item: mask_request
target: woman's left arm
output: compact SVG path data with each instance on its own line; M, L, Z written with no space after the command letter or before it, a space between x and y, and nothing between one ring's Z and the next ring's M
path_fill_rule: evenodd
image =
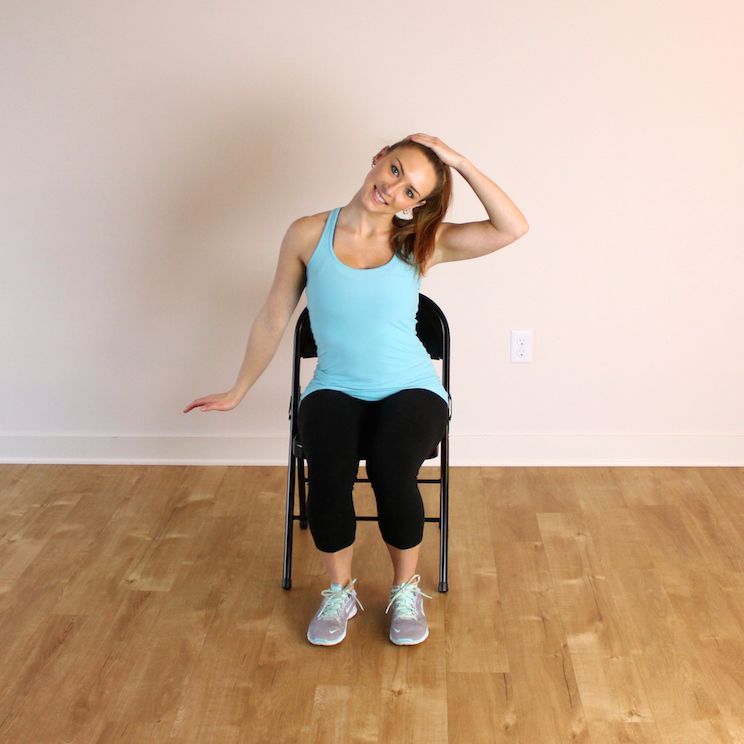
M489 215L489 220L465 223L441 223L437 233L434 263L474 258L491 253L515 241L526 233L529 227L525 217L504 191L470 161L445 144L439 138L420 133L409 135L409 138L431 148L444 162L457 170L474 190Z

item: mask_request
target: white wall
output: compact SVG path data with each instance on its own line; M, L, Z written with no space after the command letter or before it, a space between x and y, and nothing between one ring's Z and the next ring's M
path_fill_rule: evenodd
M358 189L378 148L416 130L437 135L476 164L511 196L531 225L527 236L488 257L433 267L421 288L444 308L452 333L451 464L744 464L744 353L742 349L744 254L743 6L738 0L588 3L484 0L407 6L385 0L375 3L112 3L75 0L62 4L5 2L0 43L1 287L0 458L7 462L183 462L286 463L292 332L288 329L274 361L233 412L180 412L193 398L230 388L240 366L251 322L270 288L281 238L292 219L345 204ZM465 181L457 174L450 222L486 219L485 211ZM510 329L534 330L534 363L511 364L508 355Z

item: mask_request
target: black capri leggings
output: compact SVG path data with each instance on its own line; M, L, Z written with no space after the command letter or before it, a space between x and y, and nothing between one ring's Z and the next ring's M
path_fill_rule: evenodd
M313 391L301 401L298 413L298 429L308 467L307 521L316 547L323 552L335 552L354 544L356 529L356 521L352 493L360 461L360 442L365 445L367 474L377 502L379 528L385 542L399 549L415 547L423 539L424 508L417 482L418 471L426 458L445 435L449 414L448 404L437 393L421 388L402 390L378 401L364 401L339 391L324 389Z

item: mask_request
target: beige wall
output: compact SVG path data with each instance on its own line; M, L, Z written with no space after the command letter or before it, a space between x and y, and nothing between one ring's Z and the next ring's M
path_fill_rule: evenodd
M421 288L447 312L452 332L452 460L456 464L744 464L744 300L744 189L742 2L461 2L402 6L396 2L350 3L108 3L74 0L66 3L16 2L4 4L0 49L2 196L0 200L2 364L0 368L0 460L285 463L292 335L289 329L272 364L235 411L181 414L191 399L232 386L251 323L271 284L280 240L293 218L348 203L380 147L416 130L436 135L470 158L514 199L531 225L526 237L488 257L434 267ZM449 221L484 220L485 210L458 174ZM534 363L511 364L508 355L510 329L534 330Z

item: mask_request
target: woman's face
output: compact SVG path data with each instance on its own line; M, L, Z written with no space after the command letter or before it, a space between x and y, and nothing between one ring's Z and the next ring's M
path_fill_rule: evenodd
M375 157L375 162L365 181L366 191L365 200L375 211L396 212L421 205L436 186L436 175L434 169L426 157L417 148L399 147L391 151L384 147ZM379 200L380 195L386 204Z

